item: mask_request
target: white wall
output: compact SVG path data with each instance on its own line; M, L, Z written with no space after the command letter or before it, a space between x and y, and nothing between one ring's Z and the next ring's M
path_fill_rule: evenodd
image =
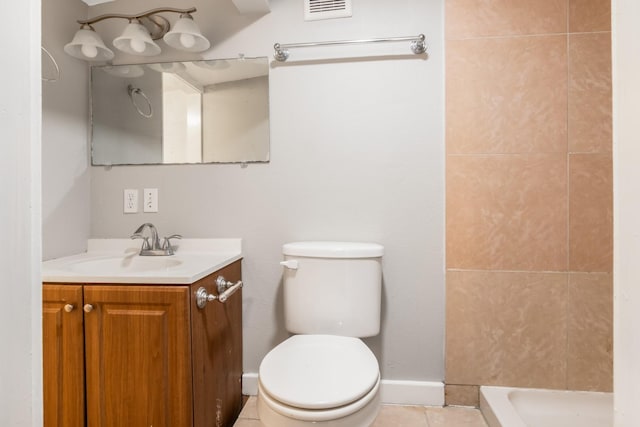
M86 242L89 235L89 220L90 162L87 142L89 109L88 80L88 67L86 63L66 55L62 47L70 41L79 27L74 21L86 17L87 7L79 0L42 0L43 21L42 26L42 44L53 54L60 68L60 80L54 83L43 83L42 118L43 137L42 142L42 210L43 258L48 259L68 255L86 250Z
M640 128L638 117L640 110L640 55L637 47L640 36L640 4L635 0L613 0L613 31L614 145L614 365L615 427L634 427L640 425L640 416L637 405L640 400L640 290L639 284L640 272L640 233L638 226L640 215Z
M425 34L429 45L429 60L413 56L407 43L361 47L349 46L294 51L288 65L273 64L270 75L271 121L271 163L251 165L218 165L92 168L91 236L96 237L126 237L143 221L155 222L162 234L180 233L187 237L240 237L244 239L244 371L255 373L264 354L287 336L282 320L281 269L281 247L284 242L309 239L375 241L385 245L384 270L383 323L381 336L366 340L379 358L384 379L443 380L444 292L444 249L443 46L442 0L410 0L396 1L380 0L354 1L354 18L304 23L302 2L271 1L272 12L262 17L241 17L228 0L195 1L191 3L199 9L194 17L214 46L204 58L233 57L242 52L251 57L272 55L274 43L367 38ZM159 214L122 215L122 188L159 187ZM90 11L92 16L110 10L134 12L161 5L137 0L124 3L108 3ZM326 57L358 55L373 53L376 59L324 61ZM107 40L123 29L99 27ZM166 48L167 53L154 61L186 57ZM380 58L379 53L409 54L401 59ZM307 63L294 62L306 57Z
M2 276L0 283L0 299L4 302L0 313L0 340L2 344L0 370L0 425L13 427L42 426L42 420L41 336L40 231L41 209L40 198L40 138L41 134L40 105L40 2L36 0L0 3L0 15L6 17L0 29L0 51L3 55L4 65L0 82L0 128L2 135L0 146L0 235L2 239L0 246L0 269Z

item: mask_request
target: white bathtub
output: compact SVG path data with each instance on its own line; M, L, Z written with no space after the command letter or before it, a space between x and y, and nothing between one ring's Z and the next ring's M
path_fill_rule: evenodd
M613 393L607 393L533 389L482 386L480 390L480 408L490 427L613 427Z

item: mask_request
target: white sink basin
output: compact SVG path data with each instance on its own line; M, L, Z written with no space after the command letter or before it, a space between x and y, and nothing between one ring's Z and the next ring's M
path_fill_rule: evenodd
M184 264L182 260L166 257L144 257L136 255L137 256L95 258L95 259L80 260L68 263L68 269L74 272L86 274L107 274L115 272L129 273L142 272L156 272L159 274L165 273L169 269L178 267Z
M182 239L177 246L176 254L172 256L139 256L140 242L127 239L89 239L87 252L62 258L45 261L42 265L42 281L49 283L164 284L190 284L242 258L241 239Z

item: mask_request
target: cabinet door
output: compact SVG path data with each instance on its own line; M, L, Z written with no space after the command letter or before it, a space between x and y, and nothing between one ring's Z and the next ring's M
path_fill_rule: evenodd
M239 290L224 303L216 301L209 302L204 309L197 308L194 296L192 300L192 335L194 378L194 427L232 427L242 407L241 379L242 375L242 290ZM223 275L227 281L236 282L241 279L241 265L238 261L203 279L192 285L192 296L199 287L204 287L208 293L217 294L216 279L218 275Z
M87 427L190 427L192 423L191 357L189 319L189 287L175 286L101 286L94 285L84 287L87 394Z
M44 427L84 427L84 353L82 295L82 285L66 285L44 284L43 289L43 371Z

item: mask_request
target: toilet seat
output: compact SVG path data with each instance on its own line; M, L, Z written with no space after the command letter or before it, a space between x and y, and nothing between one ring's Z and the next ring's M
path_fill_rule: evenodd
M371 417L371 422L375 417L379 403L379 390L380 382L379 378L373 388L363 397L359 400L343 406L322 410L318 410L302 409L286 405L273 399L264 389L261 383L258 384L258 391L259 411L261 420L267 425L263 416L260 406L263 404L267 406L268 410L285 417L285 419L295 420L303 422L322 423L341 419L346 420L360 412L360 417L365 418ZM346 426L352 427L359 424L349 424L347 420ZM275 423L272 425L281 425L281 423Z
M358 338L327 335L296 335L283 342L265 356L259 370L260 387L270 403L273 403L277 411L309 413L331 412L340 408L344 409L341 413L358 410L349 406L363 406L369 399L362 398L374 395L379 385L379 369L377 360L369 348Z

